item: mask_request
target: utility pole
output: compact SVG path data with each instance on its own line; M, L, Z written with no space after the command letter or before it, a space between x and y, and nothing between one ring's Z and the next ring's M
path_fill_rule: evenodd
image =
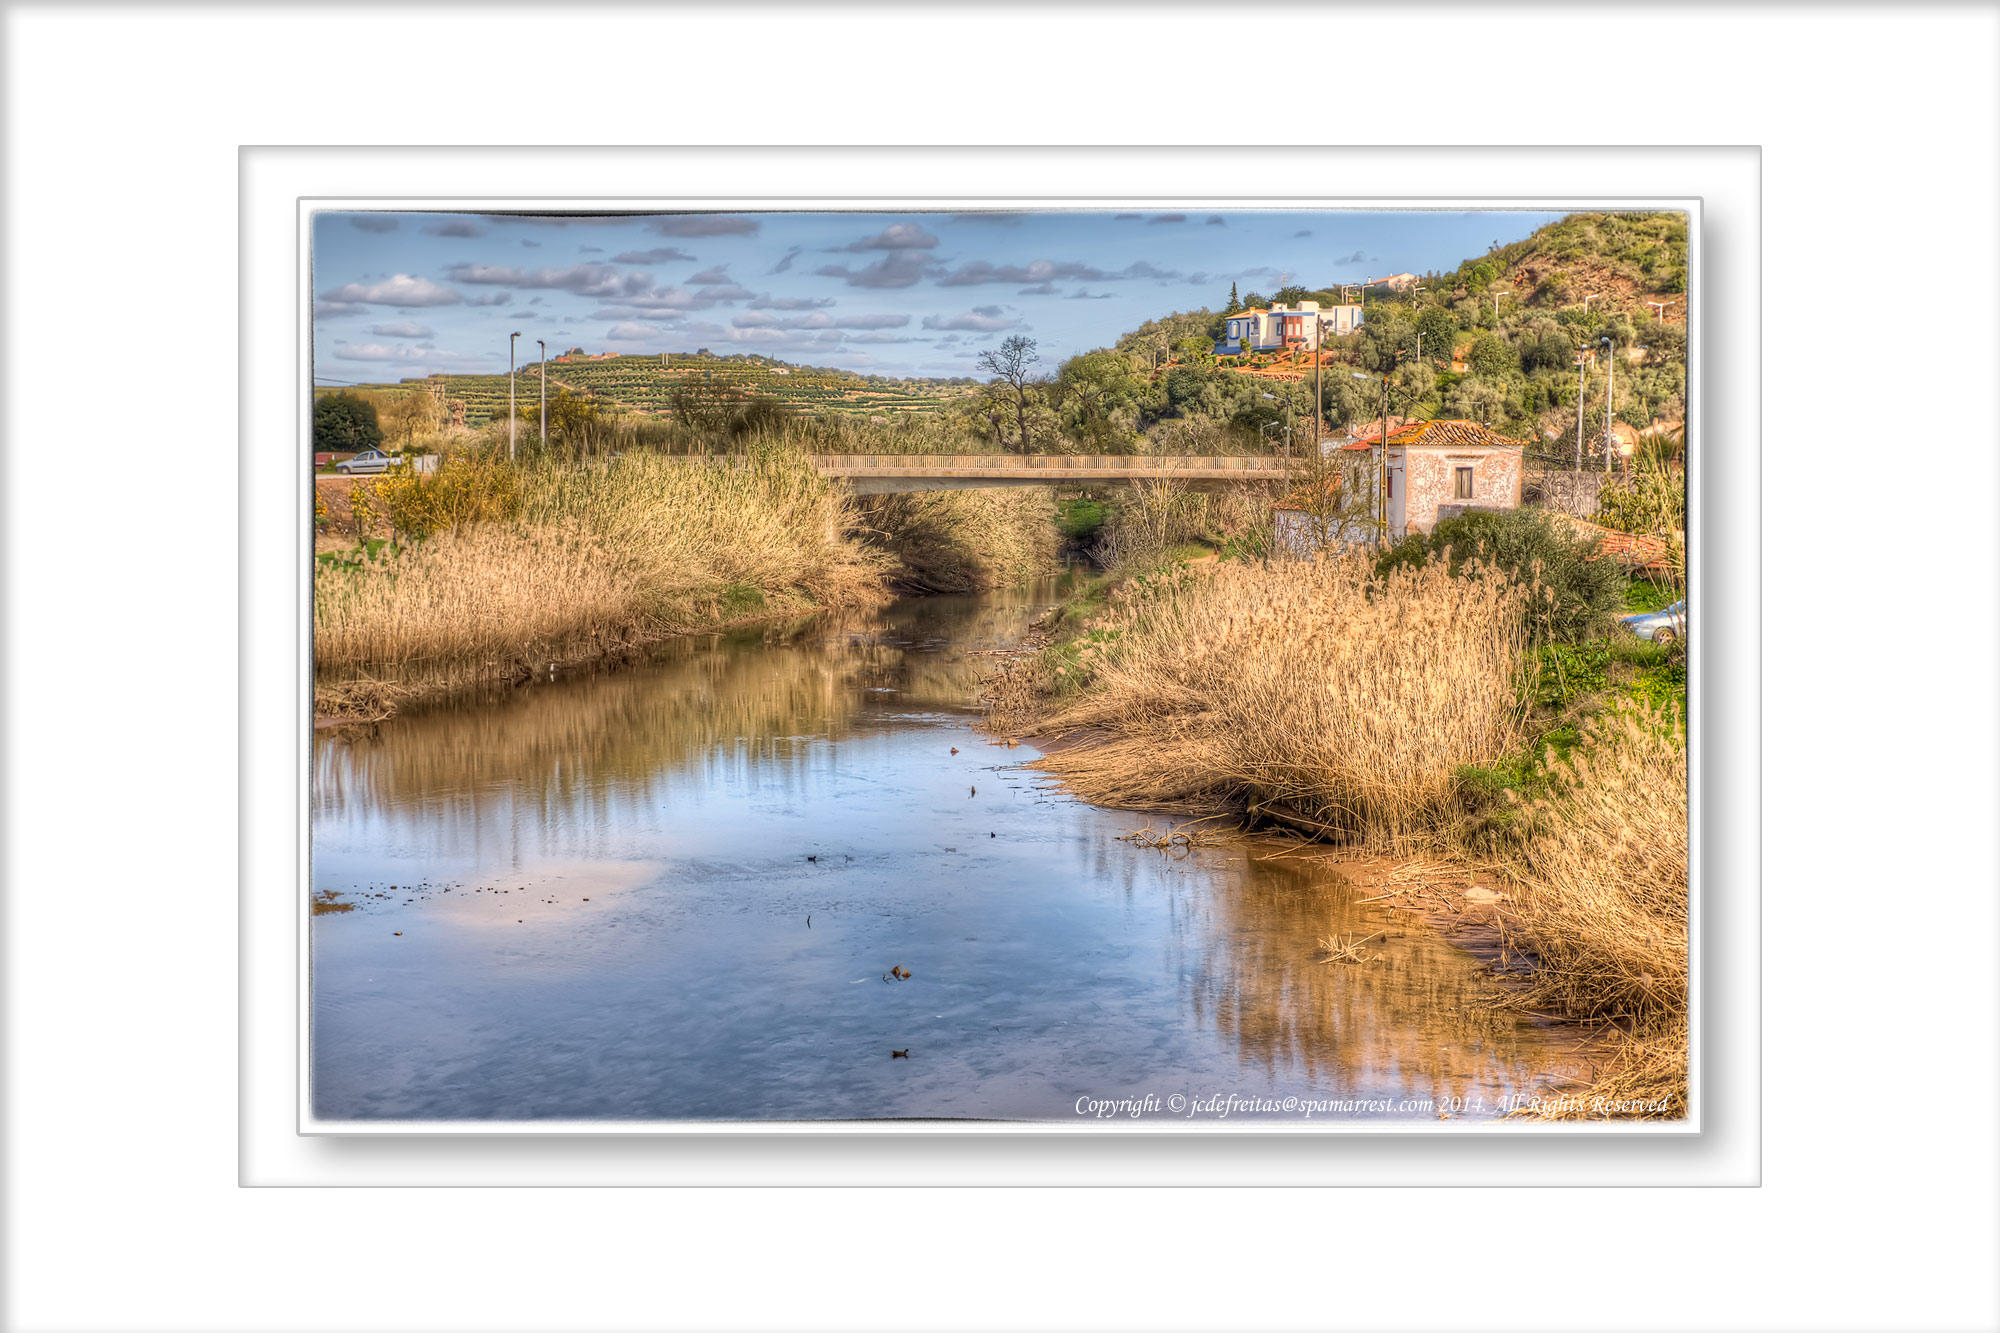
M1578 419L1576 439L1575 472L1580 474L1583 460L1583 445L1585 410L1585 356L1588 349L1580 345L1577 350L1577 362L1579 374Z
M1383 386L1378 471L1379 476L1378 493L1378 544L1386 545L1388 540L1387 511L1389 476L1387 469L1387 423L1389 400L1389 379L1384 375L1382 382Z
M1616 349L1610 337L1606 336L1600 340L1607 350L1607 394L1606 417L1606 441L1604 449L1603 471L1608 474L1611 470L1611 463L1613 440L1613 405L1615 397L1615 369Z
M509 353L509 457L511 463L516 458L516 426L515 383L515 342L521 335L518 331L510 334Z
M1376 454L1378 462L1378 479L1375 485L1377 499L1378 545L1387 542L1387 490L1388 486L1387 455L1389 388L1388 374L1378 376L1351 370L1352 378L1363 380L1379 379L1382 390L1380 433Z
M542 456L547 457L546 374L546 345L544 340L537 340L540 353L540 422Z
M1323 348L1324 326L1316 316L1314 322L1314 352L1315 358L1313 432L1312 440L1314 464L1317 468L1324 433L1323 416Z

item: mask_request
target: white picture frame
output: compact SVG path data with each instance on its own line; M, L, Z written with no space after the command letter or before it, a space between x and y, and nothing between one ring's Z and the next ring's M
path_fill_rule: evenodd
M0 1322L13 1329L775 1327L919 1322L932 1327L1351 1327L2000 1328L1990 1257L2000 1246L1995 883L1994 640L1996 451L1978 405L1995 401L2000 347L1984 296L2000 287L2000 100L1994 7L1342 6L1338 10L960 6L947 11L484 6L127 8L5 3L5 268L4 657L4 1241ZM271 591L263 515L236 529L268 403L241 401L245 474L231 485L227 367L233 343L265 366L231 272L260 262L245 145L439 144L604 138L730 144L1066 142L1094 138L1374 142L1383 194L1421 194L1431 183L1393 165L1407 143L1736 145L1757 227L1733 232L1768 320L1741 354L1763 389L1761 725L1735 743L1761 766L1762 881L1759 1114L1734 1128L1742 1188L1621 1187L1583 1170L1561 1178L1535 1141L1477 1190L1442 1183L1492 1166L1490 1144L1433 1141L1434 1189L951 1189L944 1180L1095 1185L1370 1184L1368 1162L1300 1140L1032 1142L1033 1165L956 1140L587 1138L552 1169L506 1140L297 1139L292 1077L251 973L241 976L230 866L292 874L254 840L291 793L258 791L249 752L281 732L258 644L234 642L241 609ZM1894 323L1948 354L1962 428L1924 431L1955 504L1920 517L1921 551L1893 558L1835 521L1872 497L1889 447L1929 419L1904 369L1825 356L1806 321L1830 288L1909 261L1949 275L1899 292ZM1241 70L1301 59L1372 65L1334 115L1232 125L1179 106ZM318 191L372 193L393 148L333 149ZM741 1180L918 1188L703 1190L484 1188L515 1181L620 1186ZM1868 950L1861 975L1831 966L1922 895L1919 944ZM1557 1263L1555 1300L1496 1295L1494 1271ZM1432 42L1456 96L1405 95ZM641 63L643 77L606 79L583 43ZM121 357L109 380L75 349L101 346L109 322ZM1245 175L1298 165L1283 149L1240 153ZM1176 169L1177 149L1145 147L1149 192ZM79 474L91 479L87 524L57 499ZM1702 195L1715 239L1717 192L1658 179L1634 188ZM1506 148L1528 176L1565 152ZM580 191L589 172L556 171L545 188ZM837 194L840 181L797 177L787 190ZM1054 53L999 62L1030 37Z

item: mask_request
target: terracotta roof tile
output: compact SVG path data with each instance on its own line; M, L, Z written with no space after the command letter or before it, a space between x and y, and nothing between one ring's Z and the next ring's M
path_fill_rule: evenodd
M1392 426L1387 442L1393 446L1478 448L1521 448L1522 442L1509 438L1471 421L1445 419L1407 423L1399 428ZM1343 447L1347 449L1375 448L1369 441L1379 436L1379 427Z
M1598 555L1611 558L1627 568L1666 570L1669 566L1669 548L1665 541L1656 537L1621 532L1552 509L1547 512L1571 525L1580 538L1597 537L1600 542Z

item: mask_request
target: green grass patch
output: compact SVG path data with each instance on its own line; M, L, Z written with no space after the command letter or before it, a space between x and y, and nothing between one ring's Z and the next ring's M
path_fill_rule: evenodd
M1623 595L1623 602L1626 614L1645 614L1664 610L1680 597L1673 588L1642 580L1635 580L1627 585Z
M1523 692L1529 703L1530 739L1516 752L1487 765L1463 765L1456 772L1461 800L1477 834L1498 835L1513 824L1515 805L1505 794L1510 790L1524 802L1533 800L1545 786L1544 763L1549 754L1565 761L1581 741L1585 722L1593 715L1624 697L1636 698L1655 706L1685 705L1687 681L1685 654L1675 646L1657 644L1624 633L1574 644L1550 644L1537 649L1524 664Z
M765 592L756 586L745 583L731 583L722 589L720 612L725 619L739 617L766 609L768 602Z
M1057 521L1059 529L1065 541L1077 545L1085 544L1097 534L1109 516L1109 507L1101 501L1085 498L1061 500L1058 505Z
M316 556L317 567L326 570L361 570L393 556L399 548L387 538L367 538L351 549L321 553Z

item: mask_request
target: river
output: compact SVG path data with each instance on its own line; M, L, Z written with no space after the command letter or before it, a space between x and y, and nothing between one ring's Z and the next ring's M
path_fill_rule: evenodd
M663 645L625 667L491 693L314 741L312 890L339 909L311 914L310 1084L314 1112L326 1122L959 1119L1425 1120L1496 1115L1506 1094L1546 1091L1570 1065L1563 1035L1492 1007L1494 984L1481 962L1359 893L1323 860L1256 838L1177 855L1118 840L1148 819L1075 801L1027 765L1037 751L992 743L972 706L980 675L1058 595L1051 583L987 596L907 598L872 612ZM1368 963L1322 963L1321 937L1374 935Z

